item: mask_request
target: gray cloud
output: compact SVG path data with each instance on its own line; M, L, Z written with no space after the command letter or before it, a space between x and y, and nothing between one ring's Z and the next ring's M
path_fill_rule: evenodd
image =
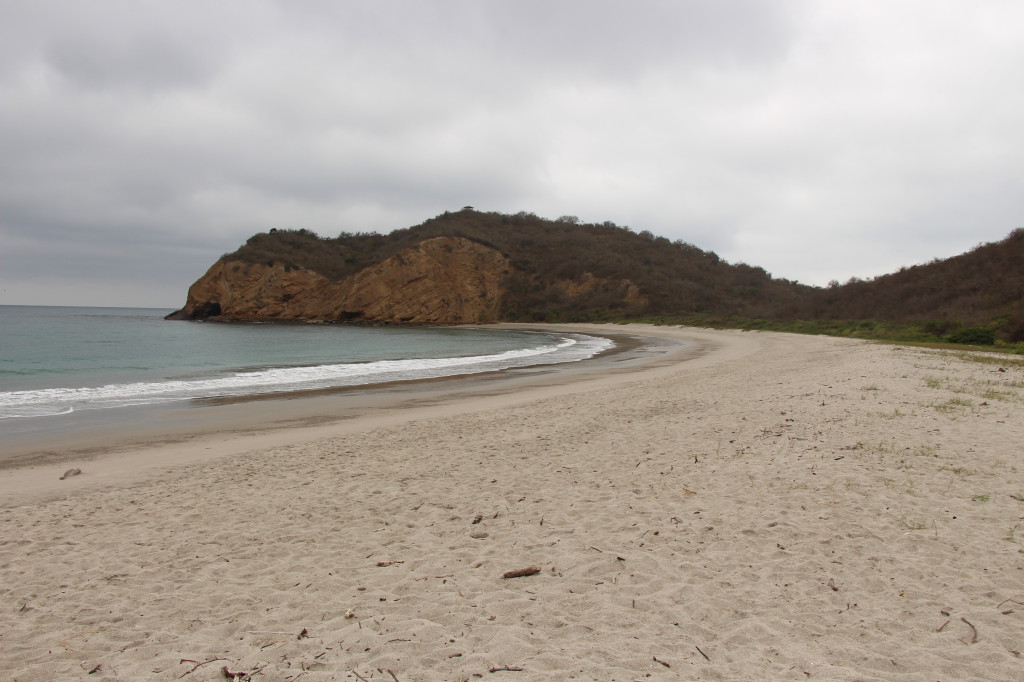
M47 57L47 63L79 88L93 90L126 88L150 91L201 84L205 78L203 61L186 46L163 31L149 30L122 40L90 40L88 36L73 36L53 45Z
M1024 7L992 0L971 4L901 0L883 5L807 0L772 4L757 0L623 3L578 1L337 3L326 0L149 3L0 0L0 274L0 302L180 305L187 287L219 255L269 227L306 227L324 234L403 227L466 204L490 210L613 221L714 250L729 260L761 265L777 276L813 283L872 276L1000 238L1022 222L1023 97L1015 86L1024 68Z

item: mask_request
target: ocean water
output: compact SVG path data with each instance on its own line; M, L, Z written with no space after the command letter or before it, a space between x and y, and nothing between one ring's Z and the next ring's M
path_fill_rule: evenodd
M614 343L606 338L575 334L481 329L284 324L229 324L164 321L169 309L0 306L0 419L46 419L75 412L218 397L227 397L351 386L478 373L517 367L584 360L610 348Z

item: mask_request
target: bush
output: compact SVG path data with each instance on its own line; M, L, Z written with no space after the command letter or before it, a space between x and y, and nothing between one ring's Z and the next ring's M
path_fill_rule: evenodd
M968 328L960 331L950 336L947 340L952 343L971 345L995 345L995 334L991 329L983 328Z
M952 334L959 326L957 322L949 320L931 320L926 322L921 326L924 333L940 337Z
M1024 318L1019 317L1007 320L1003 328L1006 340L1012 343L1024 342Z

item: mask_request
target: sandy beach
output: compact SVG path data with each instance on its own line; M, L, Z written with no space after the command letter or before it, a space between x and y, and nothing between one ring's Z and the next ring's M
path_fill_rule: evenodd
M0 472L0 677L5 680L367 680L382 681L559 680L1024 680L1024 369L1019 358L920 349L825 337L630 325L629 333L686 341L675 350L619 366L595 364L411 400L398 400L340 418L302 419L303 402L289 400L280 428L207 430L200 437L95 451L86 459L25 460ZM238 412L275 409L271 401L234 406ZM618 326L559 325L576 330L623 331ZM83 473L59 480L72 467Z

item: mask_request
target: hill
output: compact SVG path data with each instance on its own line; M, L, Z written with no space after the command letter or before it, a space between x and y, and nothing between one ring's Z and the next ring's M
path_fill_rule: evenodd
M819 319L874 320L920 324L924 330L943 336L963 327L988 327L1007 341L1024 341L1024 229L1017 229L1001 241L981 245L962 255L904 268L868 281L852 279L847 284L815 289L801 304L777 312L781 317L796 319Z
M185 307L171 316L176 319L262 319L323 321L454 323L502 321L597 321L667 317L786 321L801 320L878 320L926 324L936 334L945 334L964 326L994 326L1004 338L1024 337L1024 230L1016 230L1003 241L982 245L967 254L908 268L871 280L819 288L773 278L760 267L729 263L693 245L607 223L585 224L570 216L549 220L524 212L513 215L477 211L467 207L391 233L346 233L327 239L306 230L272 230L252 236L239 250L223 256L190 290Z
M176 316L195 319L209 317L342 320L385 322L594 321L679 313L754 315L764 309L797 302L812 291L811 287L772 278L763 269L743 264L728 264L713 253L644 232L638 234L610 223L584 225L570 216L551 221L526 213L513 215L479 212L467 207L385 235L344 233L336 238L322 238L306 230L274 230L253 236L238 251L224 256L191 289L186 307ZM484 298L488 304L467 310L473 296ZM312 287L319 293L315 305L304 292ZM430 283L448 277L448 290ZM478 266L499 275L488 280Z

